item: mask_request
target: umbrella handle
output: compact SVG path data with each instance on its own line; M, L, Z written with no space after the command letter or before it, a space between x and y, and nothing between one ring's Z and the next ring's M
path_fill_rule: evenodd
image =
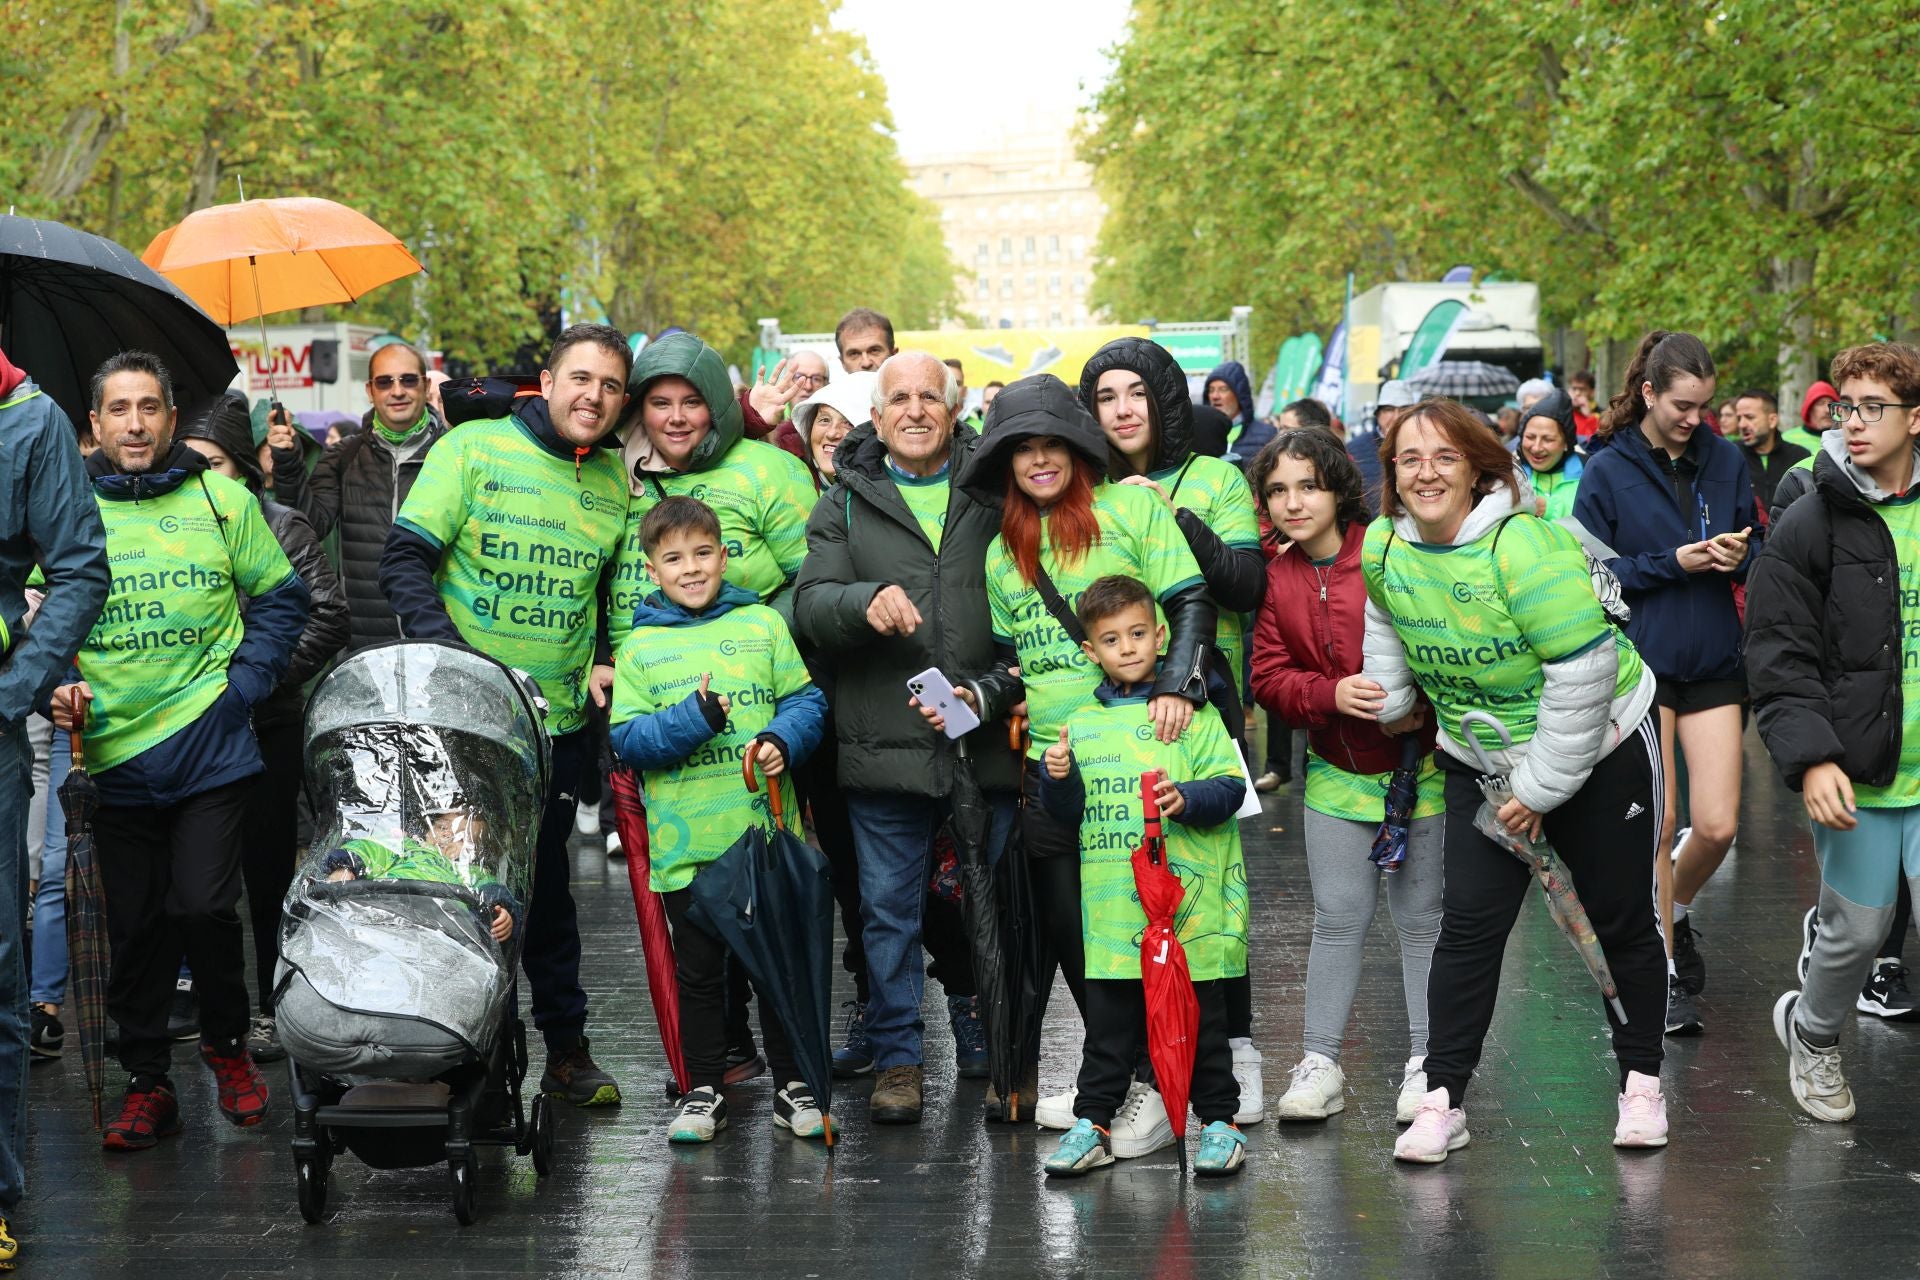
M749 792L757 792L759 788L760 776L757 770L753 751L751 747L742 760L743 783ZM775 827L784 826L783 803L778 783L770 781L767 789Z
M70 694L70 715L72 726L69 731L69 736L72 768L85 769L83 736L89 700L82 700L78 686L74 686Z
M1024 716L1010 716L1008 722L1010 747L1017 755L1024 755L1027 745L1028 718Z

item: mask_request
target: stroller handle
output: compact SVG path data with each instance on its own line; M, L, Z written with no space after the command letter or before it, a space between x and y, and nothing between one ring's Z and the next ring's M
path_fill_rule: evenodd
M742 769L744 785L749 792L758 792L760 777L756 766L754 749L749 749L742 761ZM784 826L783 804L780 788L776 782L770 781L767 789L775 827Z

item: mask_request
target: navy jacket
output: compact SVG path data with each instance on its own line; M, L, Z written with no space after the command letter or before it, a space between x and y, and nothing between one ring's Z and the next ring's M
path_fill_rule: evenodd
M1240 415L1234 420L1239 433L1230 440L1230 456L1244 464L1253 460L1260 450L1278 434L1271 425L1258 420L1256 413L1256 400L1247 372L1238 361L1227 361L1213 369L1207 376L1206 383L1223 380L1234 393L1239 402Z
M1573 514L1586 529L1619 553L1609 563L1620 582L1633 617L1627 633L1659 679L1684 682L1738 678L1742 670L1743 634L1733 595L1733 581L1743 581L1761 550L1763 532L1746 463L1738 447L1703 427L1694 432L1686 453L1697 465L1692 510L1681 512L1671 480L1638 430L1626 429L1608 446L1588 456ZM1751 527L1750 554L1732 576L1713 571L1690 574L1681 569L1675 553L1680 546Z

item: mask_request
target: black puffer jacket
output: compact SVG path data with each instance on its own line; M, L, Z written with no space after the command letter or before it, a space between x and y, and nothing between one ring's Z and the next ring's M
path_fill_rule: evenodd
M1837 761L1852 782L1878 786L1893 782L1901 750L1903 642L1896 549L1889 529L1842 465L1823 452L1814 463L1814 492L1786 509L1773 526L1748 581L1746 664L1760 734L1789 787L1798 791L1810 766Z
M401 638L400 624L378 582L379 563L393 520L407 496L431 447L450 430L429 406L426 443L403 461L389 446L369 417L360 432L329 449L309 474L305 473L296 450L274 450L275 492L279 502L304 514L321 540L339 529L340 574L351 613L351 633L346 650L349 654L368 645Z
M262 510L271 532L311 594L309 617L291 656L288 669L271 694L253 708L252 718L256 728L302 720L305 709L304 685L319 673L349 641L350 613L346 592L309 520L300 513L274 501L262 500Z

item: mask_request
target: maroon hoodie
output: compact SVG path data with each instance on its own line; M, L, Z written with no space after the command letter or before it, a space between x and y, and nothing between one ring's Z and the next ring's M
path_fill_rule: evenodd
M5 400L17 386L25 380L28 374L10 363L4 351L0 349L0 400Z

